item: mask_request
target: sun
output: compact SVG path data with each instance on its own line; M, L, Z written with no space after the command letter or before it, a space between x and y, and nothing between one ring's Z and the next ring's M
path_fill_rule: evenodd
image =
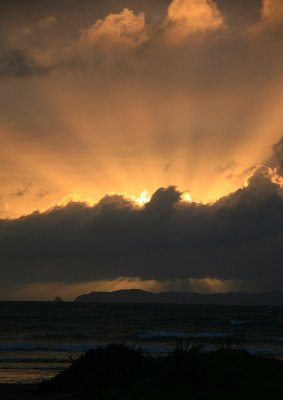
M192 203L190 202L192 202L192 198L189 192L187 191L185 192L183 192L181 196L181 200L184 202Z
M149 191L143 190L140 194L138 198L135 198L136 203L141 206L142 206L149 202L151 198L150 194L147 192Z

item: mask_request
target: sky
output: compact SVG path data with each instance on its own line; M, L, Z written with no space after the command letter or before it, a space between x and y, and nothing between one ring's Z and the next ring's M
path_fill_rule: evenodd
M173 290L206 292L282 290L283 219L283 1L279 0L103 0L26 0L0 1L0 300L47 300L59 295L68 300L89 291L137 288L154 291Z

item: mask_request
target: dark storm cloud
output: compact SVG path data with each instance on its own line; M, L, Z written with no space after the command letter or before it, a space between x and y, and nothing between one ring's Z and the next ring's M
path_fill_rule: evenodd
M151 200L144 208L140 208L131 201L121 196L106 196L92 208L76 202L61 208L56 208L43 214L37 213L15 220L2 220L0 224L1 262L2 267L0 276L2 281L15 279L19 282L37 282L60 281L64 282L112 279L122 276L162 280L211 277L222 280L242 280L250 283L257 282L257 287L262 289L277 288L283 277L282 261L283 221L283 205L282 188L277 182L273 182L276 177L273 170L264 166L256 168L246 186L210 205L194 204L187 204L181 201L181 194L175 187L161 188L154 193Z
M38 77L54 70L48 81L66 82L66 87L44 92L50 99L51 109L58 103L66 104L57 94L66 93L66 100L75 99L75 108L58 109L58 117L53 115L45 102L34 96L35 88L25 86L30 80L9 80L2 97L2 113L8 121L18 122L20 137L24 134L26 120L28 135L39 139L45 130L53 137L60 167L73 137L65 136L60 124L64 119L72 126L72 116L79 115L79 102L87 111L89 103L98 105L108 95L107 113L100 112L104 120L115 120L116 102L112 102L115 86L104 93L103 81L111 84L124 78L119 101L126 110L143 97L140 88L149 88L158 94L158 100L142 118L130 124L126 113L125 124L115 124L112 136L105 135L105 142L116 144L115 139L120 135L115 126L128 127L133 142L147 142L134 134L136 128L146 132L149 127L143 125L145 115L161 115L150 148L154 145L164 157L165 172L176 170L176 178L182 174L178 169L179 154L169 152L175 147L187 147L189 134L193 155L190 168L194 168L202 158L209 161L209 155L201 149L203 143L221 143L229 160L217 156L218 172L232 178L251 174L246 186L210 205L184 203L178 190L174 187L160 188L143 209L122 196L106 196L93 208L77 202L43 213L37 213L14 220L0 220L1 282L81 282L129 277L161 281L207 277L223 280L241 280L260 289L281 288L282 277L283 206L282 191L282 139L274 148L274 154L268 165L276 170L261 166L250 170L228 150L240 147L248 154L260 141L259 133L245 146L244 135L252 139L251 130L263 130L271 142L270 131L276 132L281 119L270 128L271 117L260 119L266 110L274 110L270 90L275 90L274 98L280 103L279 91L282 83L282 0L249 1L243 0L217 0L218 11L207 12L206 24L192 28L180 14L177 7L171 13L170 22L167 11L170 2L116 0L97 2L68 0L30 1L26 4L18 0L13 0L1 7L0 60L0 77ZM74 140L74 151L68 158L72 163L71 177L87 175L93 171L94 163L84 164L85 160L94 158L91 152L76 158L80 151L79 140ZM73 125L84 144L83 125L94 126L101 117L94 107ZM74 72L82 71L87 85L78 80L80 88L88 89L94 97L80 97L69 83L76 80ZM106 181L117 167L106 158L97 179L90 182L98 187L100 179ZM174 90L187 94L177 106L159 109L159 104L174 102ZM53 167L53 156L46 168L49 176L57 181L60 171ZM20 188L14 192L4 190L21 201L26 191L17 183L11 187ZM22 142L11 143L11 149L21 149L12 160L16 165L22 153ZM123 101L123 92L134 86L139 84L129 101ZM32 171L41 172L42 168L27 153ZM211 184L196 174L199 188ZM188 94L196 99L197 108L188 115L192 103ZM49 192L39 188L36 195L38 200ZM175 114L171 128L163 118ZM9 206L0 196L0 211ZM87 147L101 150L96 144L86 141ZM129 148L128 153L138 160L140 155ZM178 115L184 104L188 104L183 117ZM37 156L45 161L45 157L36 149ZM188 129L186 124L191 118L193 127ZM45 142L40 143L40 149L46 149ZM256 161L249 157L248 166ZM20 163L18 169L25 170Z

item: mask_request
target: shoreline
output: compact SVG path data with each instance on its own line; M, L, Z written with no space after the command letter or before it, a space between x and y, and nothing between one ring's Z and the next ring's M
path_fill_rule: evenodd
M106 400L145 400L145 398L170 400L175 398L179 400L186 400L190 398L194 400L204 399L217 400L228 396L232 399L249 400L255 398L259 400L269 398L276 399L283 395L283 363L276 358L253 356L243 350L234 350L226 348L221 348L212 353L201 353L199 346L193 345L185 348L181 343L174 353L163 357L152 358L145 355L138 350L119 344L111 344L104 347L90 350L74 362L71 368L49 380L43 380L38 383L0 383L0 400L66 400L102 398Z

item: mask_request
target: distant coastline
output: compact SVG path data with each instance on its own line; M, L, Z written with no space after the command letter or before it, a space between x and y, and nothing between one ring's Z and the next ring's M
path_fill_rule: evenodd
M99 302L122 303L160 303L183 304L205 304L228 305L246 305L279 306L283 306L283 291L264 292L260 293L240 292L215 293L211 294L204 294L193 292L165 292L155 293L138 289L128 289L109 292L92 292L87 294L83 294L75 298L74 302Z

